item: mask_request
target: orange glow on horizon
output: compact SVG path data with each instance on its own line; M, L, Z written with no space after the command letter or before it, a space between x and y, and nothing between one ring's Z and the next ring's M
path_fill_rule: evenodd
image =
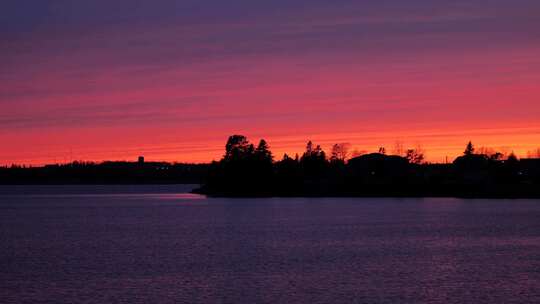
M536 127L525 127L510 129L483 129L458 131L450 130L417 131L412 135L403 131L321 134L262 136L246 134L240 132L232 133L246 135L250 141L256 144L261 137L267 140L274 155L275 160L280 160L285 152L292 157L297 153L301 156L308 140L312 140L315 144L320 144L327 153L334 143L351 143L350 152L356 151L366 153L377 152L379 147L384 147L390 155L398 141L405 148L414 148L420 146L426 153L427 162L439 163L450 162L464 151L466 143L471 139L476 148L488 147L507 154L513 152L519 157L527 157L527 152L539 148L538 139L540 135L540 125ZM224 146L228 136L224 136L219 140L215 140L196 142L186 145L175 143L150 145L135 147L119 148L116 144L105 145L95 149L89 149L82 152L77 149L64 150L58 149L55 155L50 155L33 159L18 159L1 165L21 164L38 166L43 164L66 163L74 160L99 162L109 160L118 160L135 161L139 155L144 155L148 161L157 161L199 163L204 163L220 159L224 152ZM520 142L519 146L512 143Z

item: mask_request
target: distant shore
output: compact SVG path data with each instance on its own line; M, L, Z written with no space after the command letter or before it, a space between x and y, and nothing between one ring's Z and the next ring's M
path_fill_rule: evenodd
M199 184L203 183L208 173L209 164L189 164L158 162L143 162L108 161L100 163L84 162L74 162L66 164L57 164L40 167L26 167L22 166L0 167L0 184L9 185L130 185L188 184Z

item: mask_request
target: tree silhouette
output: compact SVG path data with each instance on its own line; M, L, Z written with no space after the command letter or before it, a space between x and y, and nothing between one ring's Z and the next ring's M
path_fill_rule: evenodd
M314 155L318 158L323 159L321 160L326 160L326 155L324 151L322 149L320 145L317 145L314 151Z
M489 157L491 160L498 161L503 159L504 155L502 153L498 152L494 152L493 154L489 155Z
M475 150L473 145L471 141L468 142L470 143L468 143L464 152L464 155L470 155L474 154L474 150Z
M254 152L257 159L257 160L271 163L273 160L273 156L266 141L263 139L261 139L257 147Z
M233 135L228 138L226 145L226 152L223 160L234 160L246 157L248 155L254 150L253 145L251 145L245 136L241 135Z
M311 140L309 141L308 142L306 146L306 150L304 154L305 155L311 155L313 152L313 144Z
M275 163L274 165L276 174L275 175L275 181L274 183L281 193L291 194L299 191L302 182L301 169L299 164L298 155L293 159L288 154L284 154L282 160Z
M308 141L307 145L306 146L306 150L302 156L302 159L306 159L313 158L313 159L317 158L321 159L326 160L326 156L320 145L317 145L314 149L312 141Z
M408 149L406 152L406 157L409 162L415 164L421 164L424 160L425 157L422 151L419 150L421 149L416 148L418 149Z
M511 152L506 161L508 163L516 163L518 162L518 158L517 157L514 153L515 152Z
M344 163L348 157L350 144L346 143L341 143L337 144L333 144L330 159L331 162L340 162Z
M317 179L321 177L324 173L327 167L326 154L318 144L314 149L313 144L310 140L306 146L306 150L300 159L300 163L303 169L306 178L313 179Z
M228 138L225 148L225 155L221 161L212 164L206 186L211 191L218 193L229 194L268 193L272 187L274 178L273 157L267 142L262 138L256 148L244 135L233 135Z

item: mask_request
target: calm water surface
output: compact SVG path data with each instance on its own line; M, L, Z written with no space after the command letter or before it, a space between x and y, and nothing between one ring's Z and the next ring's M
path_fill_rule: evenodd
M540 303L540 200L501 200L344 198L211 199L184 193L189 188L184 186L79 186L45 187L0 187L0 303Z

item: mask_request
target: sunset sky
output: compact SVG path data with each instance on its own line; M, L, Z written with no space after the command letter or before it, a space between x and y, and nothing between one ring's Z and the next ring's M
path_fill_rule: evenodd
M2 0L0 17L0 165L19 164L39 164L77 160L135 160L140 154L151 160L203 162L221 158L228 135L240 133L255 141L265 138L279 159L284 152L300 154L309 138L327 150L334 142L349 142L357 150L375 151L381 145L391 151L397 140L410 147L421 145L432 163L451 160L463 151L467 142L526 155L527 151L540 147L540 0L461 0L445 1L423 0L331 0L241 0L146 0L94 0L90 1Z

